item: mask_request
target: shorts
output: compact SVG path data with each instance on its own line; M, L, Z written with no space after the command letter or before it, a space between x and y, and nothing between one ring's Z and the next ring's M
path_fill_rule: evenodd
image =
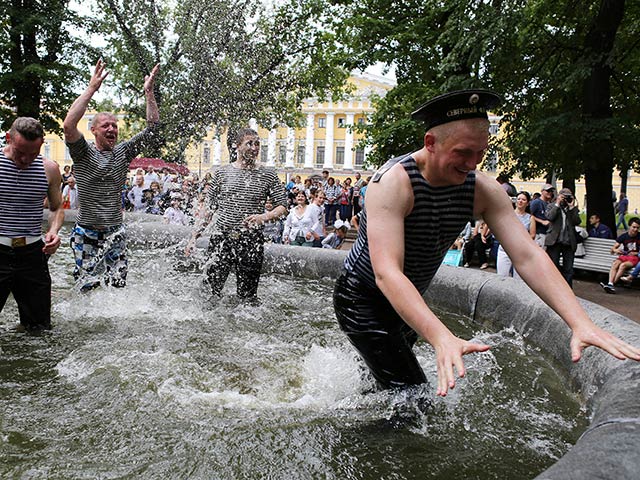
M74 277L79 288L84 291L94 288L102 283L116 287L125 287L128 270L128 264L126 256L126 236L124 225L120 225L101 230L96 230L76 224L71 235L70 243L75 259Z
M617 258L622 262L632 263L631 264L631 266L634 267L639 263L640 259L636 254L636 256L628 255L622 255Z

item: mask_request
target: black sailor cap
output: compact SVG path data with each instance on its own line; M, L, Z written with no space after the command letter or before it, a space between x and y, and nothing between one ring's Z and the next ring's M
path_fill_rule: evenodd
M422 105L411 114L412 119L425 122L427 130L439 125L459 120L474 118L488 118L487 112L498 106L502 102L502 98L493 91L480 89L467 89L446 93L435 97Z

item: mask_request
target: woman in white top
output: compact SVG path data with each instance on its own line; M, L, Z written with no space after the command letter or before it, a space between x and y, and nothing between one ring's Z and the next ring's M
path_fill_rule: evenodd
M300 246L307 242L307 235L311 229L312 225L312 218L306 214L308 209L307 198L304 192L299 192L296 196L296 201L297 205L291 209L289 214L286 220L283 235L283 242L286 244L296 245Z
M529 233L532 239L534 239L536 234L536 222L532 220L531 214L526 211L529 205L531 198L529 192L521 192L517 195L516 200L515 213L517 217ZM515 278L520 278L513 265L511 260L500 244L497 254L496 267L498 275L508 276L512 276Z
M324 217L324 201L326 200L326 196L323 190L319 189L315 193L310 206L307 209L307 215L311 217L312 223L311 229L306 235L307 242L303 246L322 247L322 241L326 236Z

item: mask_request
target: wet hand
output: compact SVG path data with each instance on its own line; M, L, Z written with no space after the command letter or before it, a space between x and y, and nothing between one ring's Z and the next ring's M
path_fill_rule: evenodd
M47 233L44 238L44 246L42 249L43 253L50 255L54 254L60 245L61 244L61 240L57 234L53 233Z
M89 88L95 91L99 90L102 83L108 74L108 71L106 71L106 65L104 61L100 58L96 64L94 71L89 83Z
M144 91L147 93L153 92L154 83L157 76L157 74L159 70L160 65L159 63L154 66L149 75L145 76L144 87Z
M252 226L256 226L261 225L265 223L267 219L266 214L254 214L246 217L244 220L245 225Z
M448 389L455 389L455 381L454 366L460 378L465 377L465 370L462 356L471 353L488 351L490 349L489 345L473 343L461 339L451 334L440 343L434 346L436 354L438 382L436 395L443 397L447 395Z
M576 362L580 360L583 350L590 346L596 346L607 352L620 360L629 359L640 361L640 349L636 347L632 346L606 331L593 324L585 328L576 329L573 333L570 344L572 361Z

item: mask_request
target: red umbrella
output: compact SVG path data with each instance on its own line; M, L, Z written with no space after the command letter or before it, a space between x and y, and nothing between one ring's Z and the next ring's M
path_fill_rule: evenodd
M147 169L150 166L157 170L162 170L163 168L167 168L171 171L178 173L184 176L189 175L190 171L186 166L178 164L165 162L160 158L139 157L132 160L129 166L130 171L139 168Z

